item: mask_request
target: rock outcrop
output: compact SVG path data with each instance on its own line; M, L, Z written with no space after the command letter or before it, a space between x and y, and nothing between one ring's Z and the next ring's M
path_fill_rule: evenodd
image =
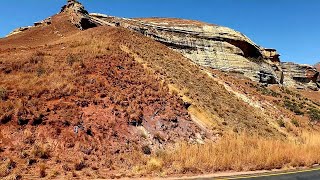
M181 53L186 57L190 59L194 62L200 65L222 70L242 73L253 80L271 84L280 83L282 78L281 75L281 68L279 65L279 56L274 49L265 49L257 45L247 37L241 33L229 28L220 26L201 23L194 23L187 20L176 20L174 23L172 19L162 19L160 23L157 18L144 20L145 19L134 19L122 18L93 13L89 15L94 19L102 24L107 25L120 26L140 33L166 45L172 49Z
M287 86L299 88L303 88L307 87L314 90L318 90L320 87L320 76L319 71L314 67L309 65L290 63L292 62L286 62L281 64L284 74L284 85Z
M20 27L16 29L15 29L7 35L5 36L7 37L20 33L29 29L33 27L31 26L27 26L25 27Z
M70 21L78 28L82 30L85 30L94 27L98 27L96 26L101 25L99 23L94 21L89 15L88 11L86 10L82 4L75 0L68 0L67 4L62 7L60 13L66 13L70 14Z
M51 24L51 17L50 17L48 18L47 18L41 21L36 22L35 21L33 26L20 27L16 29L9 33L6 37L13 36L11 35L17 34L32 28L35 27L49 25Z

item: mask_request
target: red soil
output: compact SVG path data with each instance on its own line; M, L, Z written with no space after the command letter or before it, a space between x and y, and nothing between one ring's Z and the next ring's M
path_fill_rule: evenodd
M51 25L36 27L15 35L0 40L0 87L4 93L2 97L0 107L0 136L2 140L0 144L0 161L6 161L10 158L15 164L15 168L8 173L25 177L39 177L43 162L48 169L46 174L55 173L60 176L84 176L88 178L107 177L112 176L113 171L130 173L136 163L134 158L138 158L144 154L155 153L157 150L179 141L192 141L199 130L190 119L182 100L176 95L170 94L166 84L145 69L131 57L122 51L112 37L126 35L124 31L115 28L107 27L94 28L87 31L78 31L68 20L67 14L60 14L53 17ZM140 127L144 128L148 133L143 132ZM97 41L103 42L97 47Z

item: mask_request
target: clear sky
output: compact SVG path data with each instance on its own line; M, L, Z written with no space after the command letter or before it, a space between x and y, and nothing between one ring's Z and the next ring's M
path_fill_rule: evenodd
M282 61L291 61L301 63L314 64L320 60L320 0L80 0L89 12L97 12L115 16L128 17L174 17L199 20L232 28L242 32L258 44L264 47L273 48L277 49L281 55ZM0 3L1 7L0 16L0 37L4 36L17 27L31 25L33 22L41 20L58 12L61 6L65 4L67 0L2 0Z

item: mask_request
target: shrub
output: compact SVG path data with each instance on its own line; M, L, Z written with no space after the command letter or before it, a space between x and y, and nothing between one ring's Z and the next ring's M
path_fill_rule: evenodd
M159 141L160 142L165 141L165 139L158 131L156 134L155 132L154 139Z
M258 90L259 91L264 95L276 97L281 97L281 94L278 93L270 89L268 89L264 87L259 87L257 88Z
M29 62L32 64L34 64L43 63L44 59L44 53L42 52L38 52L36 53L30 58Z
M33 157L37 157L42 159L46 159L50 158L50 152L49 148L36 145L36 147L35 145L31 153L35 156Z
M81 171L84 167L85 169L86 165L84 161L81 161L75 164L75 170L77 171Z
M30 120L26 119L19 117L18 120L18 125L23 126L28 124L30 122L28 121Z
M12 113L7 113L9 114L5 114L2 116L0 116L0 124L5 124L11 121L13 117Z
M16 167L16 163L12 160L11 159L7 160L3 162L1 162L0 169L0 177L4 177L9 175L14 168Z
M77 55L73 54L69 54L66 59L66 63L70 66L72 66L75 62L79 62L80 60L80 59Z
M297 115L302 115L305 113L300 110L300 109L304 108L298 105L298 104L287 99L285 100L284 101L284 107L295 113Z
M300 125L299 122L295 119L293 119L292 118L291 123L297 127L301 126Z
M40 178L44 178L46 175L46 168L45 164L41 164L39 167L39 176Z
M32 125L35 126L42 124L44 116L45 115L40 114L39 116L33 119Z
M65 171L71 171L71 169L68 165L64 164L66 165L62 165L62 169Z
M46 71L44 67L40 66L39 66L36 71L38 77L39 77L44 74L46 73Z
M142 145L142 152L147 155L150 155L151 153L151 149L148 145L144 145L143 147Z
M146 167L149 172L160 171L162 169L163 165L163 163L161 159L153 158L151 158L147 163Z
M8 96L8 92L5 88L1 87L0 88L0 99L3 100L7 100Z
M280 118L277 122L280 127L285 127L285 122L281 119Z
M320 110L315 108L310 108L308 112L310 119L310 120L315 121L320 121Z
M141 110L139 110L135 112L131 114L130 115L129 124L135 126L141 126L141 125L143 121L143 114Z

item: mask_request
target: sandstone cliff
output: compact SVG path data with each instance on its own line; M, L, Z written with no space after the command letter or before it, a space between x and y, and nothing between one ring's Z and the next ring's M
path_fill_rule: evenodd
M229 28L220 26L202 23L197 23L188 20L159 18L139 19L132 19L116 17L93 13L89 15L94 19L104 25L120 26L140 33L166 45L172 49L181 53L186 57L190 59L194 62L200 65L222 70L242 73L253 80L269 84L280 83L281 79L281 68L279 65L279 56L274 49L265 49L257 45L247 37L241 33Z
M302 74L306 74L305 69L309 69L304 66L297 65L281 64L279 57L280 56L275 49L264 48L256 44L242 33L226 27L204 23L198 21L169 18L145 18L135 19L123 18L94 13L89 14L85 9L82 4L74 0L68 0L67 4L63 6L60 13L69 13L69 21L82 31L97 26L111 26L122 27L142 34L164 44L188 58L195 63L203 66L224 71L241 73L252 80L267 84L283 84L288 86L304 88L309 87L313 89L317 86L314 80L301 80ZM16 34L34 27L49 25L52 19L48 18L46 20L34 23L34 26L19 28L8 35ZM319 70L313 69L314 77ZM300 74L298 79L297 74Z

